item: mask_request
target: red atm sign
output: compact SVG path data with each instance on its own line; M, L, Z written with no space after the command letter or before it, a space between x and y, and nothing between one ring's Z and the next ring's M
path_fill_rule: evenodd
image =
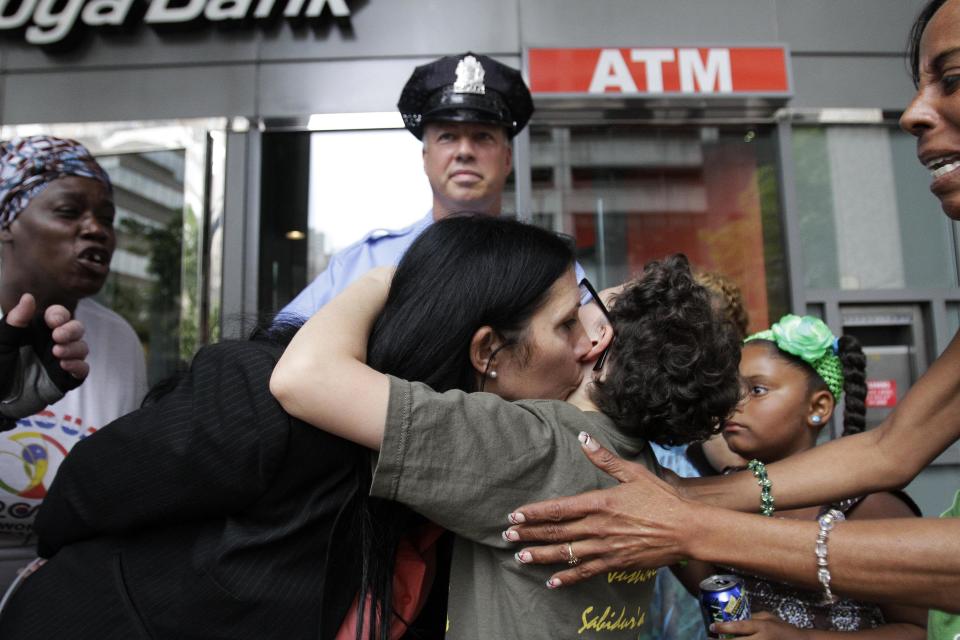
M868 390L865 403L867 407L874 408L891 408L897 406L897 388L895 380L867 380L867 386Z
M787 50L783 47L650 48L606 48L588 49L532 48L527 51L528 76L532 93L543 95L591 95L614 94L645 96L662 95L734 96L739 95L790 95Z

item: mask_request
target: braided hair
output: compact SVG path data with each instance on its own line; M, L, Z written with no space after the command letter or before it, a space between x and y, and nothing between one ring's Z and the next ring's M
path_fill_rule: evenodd
M866 358L859 342L855 337L848 335L843 335L838 338L838 355L842 364L844 380L844 407L842 436L863 432L866 425L865 415L866 411L865 401L867 392L866 379Z

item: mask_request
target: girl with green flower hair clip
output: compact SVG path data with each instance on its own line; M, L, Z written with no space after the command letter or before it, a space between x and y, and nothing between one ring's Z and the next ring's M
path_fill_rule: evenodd
M839 357L839 338L835 337L823 321L811 316L797 316L789 313L783 317L769 329L752 335L745 339L745 343L759 339L771 341L781 350L798 358L813 368L827 386L836 401L840 398L844 385L843 365ZM863 355L858 346L854 350Z
M842 394L844 398L843 435L861 432L865 426L865 357L857 340L851 336L836 337L822 321L812 316L787 315L768 329L745 339L739 368L745 396L722 430L729 449L751 462L755 475L765 480L764 464L772 463L814 447L821 429L828 423ZM753 612L768 612L757 617L765 627L765 633L750 638L798 639L854 633L856 638L884 638L923 639L925 611L909 607L881 605L849 599L825 602L822 591L809 590L741 573ZM778 517L813 521L834 509L851 519L869 519L920 515L914 504L905 494L882 492L823 506L775 512ZM768 489L777 490L768 482L763 494L772 507ZM723 568L709 567L709 571L731 572Z

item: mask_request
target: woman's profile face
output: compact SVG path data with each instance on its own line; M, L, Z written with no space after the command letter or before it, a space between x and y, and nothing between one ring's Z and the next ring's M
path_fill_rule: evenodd
M948 0L933 16L923 32L919 48L918 86L917 93L900 120L901 128L917 137L917 154L921 163L931 171L931 191L940 199L944 212L952 218L960 221L960 0Z
M591 343L579 319L580 293L572 267L551 286L545 303L535 312L523 333L522 343L518 348L503 351L492 368L497 371L495 391L504 398L511 400L527 398L544 399L567 399L581 383L583 359L591 349ZM493 385L488 384L488 390L494 390Z

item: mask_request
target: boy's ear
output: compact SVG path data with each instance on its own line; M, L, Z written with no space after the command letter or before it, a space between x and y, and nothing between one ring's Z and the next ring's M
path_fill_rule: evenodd
M591 350L584 356L584 361L595 361L609 345L613 338L612 327L600 309L593 301L581 306L579 310L579 319L592 343Z
M609 347L613 340L614 333L610 324L604 320L604 323L598 328L596 340L591 334L591 348L584 357L584 361L589 362L593 362L597 360L605 350Z
M818 430L828 422L835 408L835 400L831 392L825 389L821 389L813 394L810 399L809 415L807 421L810 426ZM815 416L819 418L819 420L815 420Z

